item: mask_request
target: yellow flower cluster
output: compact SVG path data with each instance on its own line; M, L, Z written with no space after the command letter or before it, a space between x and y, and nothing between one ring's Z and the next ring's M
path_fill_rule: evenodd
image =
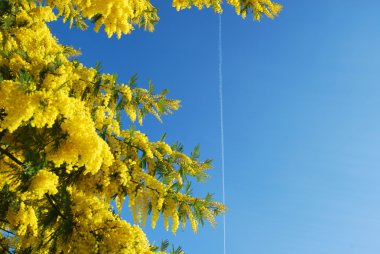
M46 170L42 169L31 179L31 183L28 190L30 192L38 199L42 198L45 193L52 195L56 194L58 192L57 188L58 184L58 176L53 173Z
M86 172L96 173L103 166L110 166L113 161L113 156L106 142L99 137L96 132L93 120L92 120L87 108L79 100L66 97L66 104L58 104L66 106L63 110L62 115L67 119L61 124L62 131L68 133L68 138L63 143L57 151L49 153L47 158L52 161L58 166L63 164L81 166L86 165Z
M58 10L57 16L63 16L64 21L69 21L71 26L74 23L83 28L88 27L85 23L85 19L92 19L95 24L94 30L97 31L103 26L106 33L110 38L115 33L119 39L124 34L130 33L134 28L134 26L143 26L145 30L153 31L154 24L158 22L157 8L152 5L151 1L147 0L75 0L71 1L67 0L48 0L46 1L38 0L39 3L47 5ZM272 18L280 13L282 6L279 4L275 3L270 0L227 0L226 2L235 8L237 14L244 17L251 11L255 20L260 20L262 15ZM223 0L172 0L172 6L179 10L187 9L194 6L200 9L212 7L216 13L221 13ZM37 16L42 17L47 21L57 18L41 6L40 8L34 8L33 11ZM29 17L23 13L19 16L20 21L25 20Z
M32 206L28 206L23 202L21 202L18 211L11 211L8 213L7 220L10 222L8 223L14 227L14 228L10 227L13 229L17 230L17 234L22 237L28 237L26 238L35 237L38 235L38 224L36 214L34 209ZM26 239L29 240L31 239Z
M77 21L76 19L85 18L95 20L95 30L98 31L104 24L104 30L110 38L115 32L119 39L122 34L129 34L133 29L133 25L144 26L145 30L153 31L153 24L158 21L158 17L156 13L156 10L148 0L72 0L48 0L39 2L44 2L50 6L57 8L59 16L63 16L65 21L69 19L70 25Z
M137 226L133 226L122 220L110 211L110 205L95 197L90 197L83 192L74 188L69 188L68 190L72 198L72 211L76 226L68 242L62 245L61 250L65 253L87 253L89 249L94 252L103 253L123 253L127 254L138 253L154 253L149 250L149 243L143 231Z
M201 9L204 7L208 8L211 6L213 7L215 11L219 13L222 12L222 8L221 7L222 1L220 0L197 0L193 1L185 0L173 0L172 5L179 11L183 9L190 8L193 6L195 6L200 9Z
M262 15L266 16L273 19L277 15L278 15L282 8L280 4L275 3L270 0L227 0L227 3L234 7L237 14L245 18L248 12L252 12L255 20L260 20ZM221 13L222 9L221 5L223 0L191 0L193 1L185 0L173 0L173 6L178 10L186 9L195 6L200 9L204 8L204 7L208 8L212 6L212 7L216 12Z
M0 132L6 129L11 133L17 129L23 122L29 120L33 115L34 111L37 106L37 102L33 101L31 97L23 91L17 88L21 85L19 83L11 80L5 80L1 82L0 91L0 98L3 98L0 102L0 107L6 108L8 116L4 120L0 122Z

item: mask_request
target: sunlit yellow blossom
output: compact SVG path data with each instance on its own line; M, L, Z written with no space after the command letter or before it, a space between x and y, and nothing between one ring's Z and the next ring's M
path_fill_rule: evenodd
M32 179L28 190L38 198L40 198L46 193L53 195L57 193L58 192L57 188L58 184L58 176L53 173L46 170L40 170Z
M31 206L27 206L22 202L19 207L18 211L10 211L8 214L7 219L9 220L10 224L17 228L17 233L21 236L27 235L29 233L33 236L37 236L38 232L38 224L36 215L34 210Z

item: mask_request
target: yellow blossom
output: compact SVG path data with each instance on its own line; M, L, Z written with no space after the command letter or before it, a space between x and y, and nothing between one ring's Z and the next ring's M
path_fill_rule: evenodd
M38 171L38 173L33 177L30 185L28 191L30 192L38 198L42 198L42 196L46 193L52 195L56 194L58 191L57 189L59 177L53 173L43 169L43 170Z

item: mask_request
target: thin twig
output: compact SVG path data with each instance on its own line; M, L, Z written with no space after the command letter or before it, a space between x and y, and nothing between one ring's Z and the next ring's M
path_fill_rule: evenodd
M2 154L3 154L7 156L11 159L16 163L21 166L25 164L23 162L19 160L13 155L8 151L2 148L0 148L1 155Z
M1 230L5 232L10 234L14 235L16 234L10 231L0 227L0 231Z

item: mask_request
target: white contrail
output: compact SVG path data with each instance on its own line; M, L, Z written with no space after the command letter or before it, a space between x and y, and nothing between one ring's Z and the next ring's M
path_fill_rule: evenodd
M224 150L224 122L223 115L224 117L223 106L223 77L222 66L223 62L222 53L223 53L222 49L222 13L220 13L219 16L219 35L218 40L219 62L219 88L220 110L220 118L221 140L221 152L222 174L222 200L223 204L227 204L225 202L225 173ZM226 254L226 216L227 215L223 214L223 248L224 252L222 253Z

